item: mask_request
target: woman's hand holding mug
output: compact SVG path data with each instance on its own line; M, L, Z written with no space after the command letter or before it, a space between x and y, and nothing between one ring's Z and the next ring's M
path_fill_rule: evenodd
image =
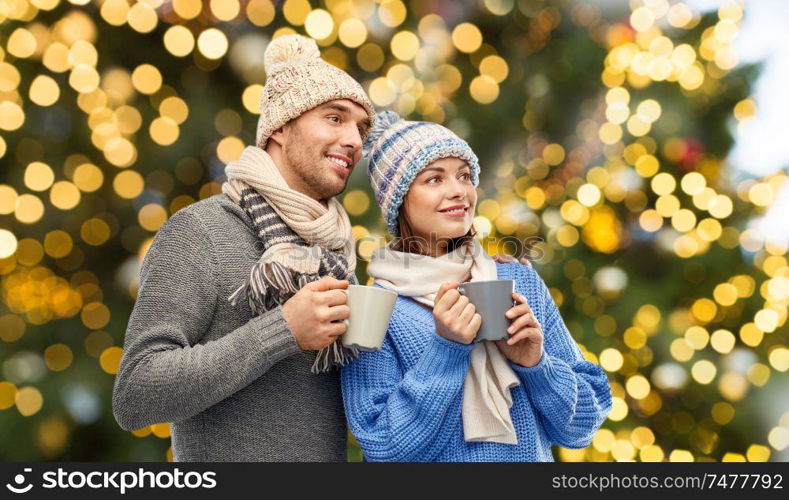
M524 296L513 292L513 298L517 304L507 311L506 316L513 321L508 331L510 338L496 341L499 349L506 358L515 363L525 367L531 367L539 363L543 353L543 332L541 326L534 315Z
M476 336L482 321L480 314L476 313L476 309L467 297L461 295L457 289L460 283L443 283L437 292L434 304L433 313L436 331L439 335L449 340L464 344L470 344Z

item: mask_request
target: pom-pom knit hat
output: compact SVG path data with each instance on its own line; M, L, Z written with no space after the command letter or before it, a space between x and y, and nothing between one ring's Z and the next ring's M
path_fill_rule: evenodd
M374 123L375 115L374 107L360 84L344 71L322 60L316 41L296 34L279 37L269 43L264 55L264 65L267 76L267 80L262 93L255 145L263 149L272 133L301 114L326 102L337 99L349 99L362 106Z
M377 116L375 123L364 144L364 155L369 158L368 177L386 223L388 231L394 236L399 236L397 217L402 202L414 179L422 169L436 160L453 157L466 161L471 170L471 179L474 186L478 186L480 168L478 159L468 144L449 129L435 123L404 120L394 111L384 111Z

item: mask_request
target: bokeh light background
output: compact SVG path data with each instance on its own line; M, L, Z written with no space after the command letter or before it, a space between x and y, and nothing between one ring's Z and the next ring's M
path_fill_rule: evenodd
M482 160L483 174L475 225L490 253L524 251L512 241L544 240L529 249L585 356L608 372L614 396L613 410L587 450L555 449L558 461L764 461L789 459L787 308L789 300L787 173L786 137L789 106L753 96L766 58L744 62L737 49L744 22L788 19L736 1L402 0L249 0L0 0L0 431L0 458L7 460L171 460L168 422L125 433L112 418L110 399L127 320L135 298L139 265L157 229L178 209L219 192L224 166L253 141L264 72L263 54L269 40L295 31L316 38L325 59L358 77L378 107L445 124L470 141ZM341 198L350 215L363 259L385 240L383 226L360 164ZM735 143L738 137L753 137L756 130L763 143ZM350 437L349 459L360 456ZM765 129L764 115L779 120ZM357 273L366 280L364 259Z

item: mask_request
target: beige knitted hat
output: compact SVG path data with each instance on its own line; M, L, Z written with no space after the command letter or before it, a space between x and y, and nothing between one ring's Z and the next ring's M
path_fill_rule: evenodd
M264 56L264 66L268 77L262 93L256 140L257 147L264 148L270 135L288 122L305 112L326 102L337 99L349 99L361 105L366 111L372 122L375 118L374 106L360 84L344 71L326 62L322 59L316 42L312 39L295 34L278 37L269 43Z

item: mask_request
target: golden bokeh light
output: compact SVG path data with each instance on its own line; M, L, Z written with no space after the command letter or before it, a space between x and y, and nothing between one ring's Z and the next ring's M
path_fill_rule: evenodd
M267 26L274 20L275 14L275 10L273 5L270 0L252 0L247 3L246 10L247 16L252 23L258 26Z
M114 374L118 371L123 351L120 347L113 346L105 349L101 354L99 358L99 362L102 369L107 373Z
M138 214L138 221L141 227L149 231L154 232L158 230L167 220L167 213L163 206L153 203L145 205L141 208Z
M393 28L397 27L405 21L407 14L406 6L404 4L401 0L388 0L390 1L382 2L378 10L378 17L383 24L388 27Z
M158 23L158 17L154 8L142 2L136 2L129 10L127 14L127 22L131 28L140 33L149 33L155 29Z
M69 210L77 206L81 199L81 194L79 190L72 182L66 181L58 181L51 186L49 199L52 205L62 210Z
M25 123L25 114L22 108L16 103L9 101L0 102L0 129L8 131L13 131L18 129Z
M164 35L164 46L170 53L178 57L183 57L189 55L194 49L196 42L192 32L186 27L182 25L174 25L167 29Z
M25 224L32 224L38 221L43 217L45 210L42 201L34 195L30 194L22 194L17 199L15 210L15 216L18 221Z
M311 9L310 3L306 0L286 0L282 6L282 12L288 22L293 25L299 26L304 24L309 13L310 13Z
M48 369L52 371L59 372L67 369L72 364L73 358L73 354L70 348L64 344L60 343L51 345L44 350L44 359Z
M363 22L356 18L347 18L339 27L338 35L341 42L347 47L352 48L356 48L362 45L367 39L368 33L367 28Z
M188 20L196 18L203 9L202 0L173 0L172 4L175 12L184 20Z
M469 92L474 100L481 104L488 104L494 101L498 98L500 92L498 83L492 78L486 75L482 75L474 78L469 85Z
M451 39L453 43L458 50L465 53L473 53L482 45L482 34L478 27L471 23L465 22L457 25L452 31Z
M29 97L31 101L40 106L44 106L44 107L53 105L60 98L60 90L55 80L47 75L39 75L32 81L29 91Z
M37 388L30 386L18 388L15 395L15 403L18 410L21 415L27 417L34 415L40 411L44 402L42 394Z
M34 191L45 191L51 187L55 178L54 173L50 166L42 162L31 162L25 170L24 181L26 187Z
M149 130L150 137L158 144L164 146L168 146L174 143L178 138L180 134L180 130L177 122L173 119L167 116L162 116L153 120L150 125Z
M225 21L226 22L231 21L239 15L241 7L238 0L210 0L209 4L211 12L215 17L221 21Z
M325 39L331 35L335 27L334 21L330 13L322 9L313 9L306 17L304 23L308 35L313 38L319 40Z
M131 170L125 170L116 175L113 181L113 189L121 198L132 199L137 197L142 193L144 186L144 181L142 176L138 172Z
M17 249L18 243L16 236L11 232L5 229L0 229L0 259L4 259L9 257L15 253Z
M390 43L391 51L394 56L402 61L410 61L415 57L420 47L420 42L418 37L413 33L409 31L400 31L393 36Z
M229 47L229 43L227 37L221 30L214 28L209 28L200 33L197 39L197 46L199 51L208 59L219 59L225 55Z

